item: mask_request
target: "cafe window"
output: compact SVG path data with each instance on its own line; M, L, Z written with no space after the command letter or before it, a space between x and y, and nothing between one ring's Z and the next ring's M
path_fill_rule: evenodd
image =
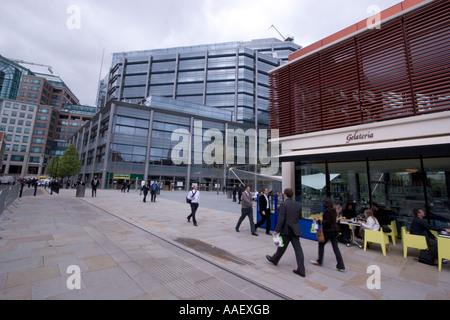
M367 166L365 161L358 162L331 163L329 164L330 182L330 192L333 203L340 204L344 207L348 203L353 203L357 213L363 213L369 206L370 197L369 196L369 189L367 171Z
M448 222L450 219L450 158L432 158L432 159L423 159L424 170L426 174L427 182L427 195L429 206L430 215L431 223L445 228L449 227Z
M301 195L303 210L307 218L311 214L317 214L323 212L323 207L322 202L327 197L326 184L326 168L325 164L317 163L319 164L303 163L301 166L297 167L297 181L299 177L301 181Z
M420 159L407 159L404 160L373 161L369 162L370 173L370 189L372 201L377 203L396 216L411 216L414 208L425 208L426 202L424 192L424 182Z

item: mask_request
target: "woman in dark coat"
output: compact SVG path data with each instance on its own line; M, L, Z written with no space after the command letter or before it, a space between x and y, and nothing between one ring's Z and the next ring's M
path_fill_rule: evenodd
M336 211L331 200L327 198L324 201L324 206L325 208L323 218L321 222L316 216L313 220L317 222L322 225L325 239L324 243L319 243L318 249L319 253L319 258L315 261L311 261L311 263L318 266L322 265L324 254L324 248L327 242L331 239L332 246L337 260L337 264L335 269L342 272L345 271L345 267L343 259L340 251L338 245L338 237L339 227L337 224L338 219Z

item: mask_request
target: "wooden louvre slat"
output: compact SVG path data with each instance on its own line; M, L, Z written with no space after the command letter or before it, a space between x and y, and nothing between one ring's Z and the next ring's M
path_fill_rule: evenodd
M450 3L445 0L439 0L381 25L381 29L369 30L292 63L271 73L270 123L272 128L279 129L281 137L361 124L400 118L426 113L450 110Z

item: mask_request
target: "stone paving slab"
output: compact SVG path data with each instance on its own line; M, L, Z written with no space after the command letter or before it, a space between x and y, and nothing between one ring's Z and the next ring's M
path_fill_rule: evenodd
M197 215L199 226L195 227L185 219L190 212L183 192L163 192L154 203L143 203L139 192L122 193L118 190L98 190L98 197L75 198L75 190L62 189L59 195L50 195L43 190L36 197L26 196L16 201L8 208L10 219L0 221L6 230L0 232L0 300L36 300L51 299L68 300L87 299L142 300L268 300L284 298L310 300L396 300L448 300L450 296L450 266L445 266L440 273L436 268L416 262L418 253L410 250L407 260L403 258L401 243L391 247L391 251L385 258L376 244L366 252L355 247L340 246L347 269L343 274L332 269L336 262L330 245L326 246L324 265L320 267L312 266L309 261L317 258L317 242L302 239L301 243L305 254L306 278L300 278L291 272L296 268L294 252L290 247L277 267L267 262L264 256L275 252L271 237L259 230L260 237L251 236L247 220L243 222L240 234L233 230L240 214L240 206L221 194L201 192L201 204ZM367 289L367 267L375 264L381 268L381 290ZM81 290L68 290L66 281L70 275L66 272L69 265L78 265L81 271Z

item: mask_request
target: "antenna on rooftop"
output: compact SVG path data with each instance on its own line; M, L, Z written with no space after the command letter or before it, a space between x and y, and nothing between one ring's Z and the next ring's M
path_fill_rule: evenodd
M287 37L284 37L278 29L273 25L271 25L271 28L270 26L269 30L273 28L273 30L274 28L277 32L285 42L292 42L294 41L294 37L290 36L286 38Z

